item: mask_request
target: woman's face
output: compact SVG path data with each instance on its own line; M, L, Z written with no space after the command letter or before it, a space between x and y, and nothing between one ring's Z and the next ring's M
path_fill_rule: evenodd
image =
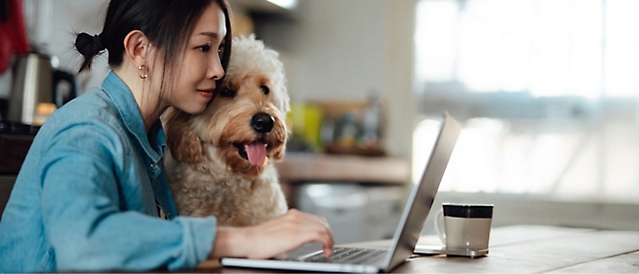
M173 70L175 73L172 80L172 88L162 98L168 105L173 106L189 114L198 114L204 111L208 103L212 98L214 94L213 92L216 87L216 80L221 79L225 73L221 63L220 52L223 46L222 43L227 32L224 13L217 3L212 3L204 12L196 24L192 34L186 44L185 52L182 59L175 62L178 70Z

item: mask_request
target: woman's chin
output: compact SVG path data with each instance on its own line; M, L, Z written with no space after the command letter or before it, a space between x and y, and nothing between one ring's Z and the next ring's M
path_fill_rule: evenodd
M197 115L203 113L206 109L207 105L205 104L192 104L184 108L178 108L182 111L192 115Z

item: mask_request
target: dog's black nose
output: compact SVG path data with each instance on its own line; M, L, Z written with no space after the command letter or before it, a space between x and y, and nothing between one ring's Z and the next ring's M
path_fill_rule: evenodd
M261 133L267 133L271 131L274 125L274 119L271 115L264 113L258 113L252 117L251 124L252 127L256 132Z

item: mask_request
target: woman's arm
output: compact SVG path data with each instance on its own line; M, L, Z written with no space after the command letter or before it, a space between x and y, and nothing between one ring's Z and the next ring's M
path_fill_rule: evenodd
M207 258L212 248L211 244L214 240L216 223L214 218L179 218L169 221L137 211L150 208L144 205L144 187L134 181L120 182L117 178L124 167L125 172L132 169L130 165L123 164L120 159L125 155L136 152L128 150L114 130L90 125L76 125L59 134L53 136L41 164L42 170L41 188L43 223L46 235L52 246L58 271L95 271L122 270L137 271L161 268L178 269L192 268ZM137 209L128 208L127 204ZM152 209L156 210L153 202Z
M322 244L324 248L324 253L327 258L331 255L334 243L333 236L326 220L320 217L301 212L292 208L285 214L256 226L239 228L225 227L218 227L217 235L214 244L213 250L208 258L233 257L245 257L255 259L266 259L271 258L294 249L308 242L318 242Z

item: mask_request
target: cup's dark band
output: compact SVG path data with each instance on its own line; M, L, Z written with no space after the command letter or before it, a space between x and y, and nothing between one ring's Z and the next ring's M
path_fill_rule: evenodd
M455 204L443 204L443 210L444 216L462 218L492 218L493 205L483 205Z

